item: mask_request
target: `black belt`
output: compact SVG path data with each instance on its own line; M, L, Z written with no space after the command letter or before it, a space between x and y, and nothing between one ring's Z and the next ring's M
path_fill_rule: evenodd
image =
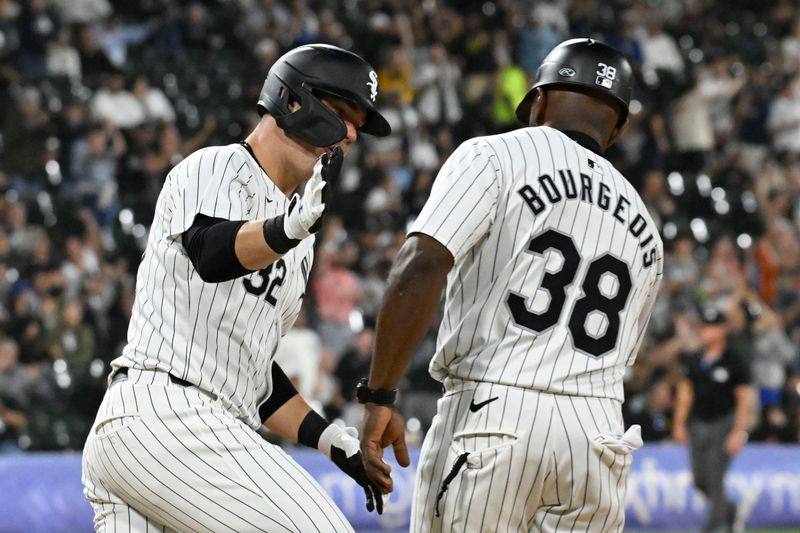
M168 374L170 381L174 384L185 387L191 387L195 385L190 382L177 377L171 374ZM116 371L112 380L119 376L128 376L129 367L121 367Z

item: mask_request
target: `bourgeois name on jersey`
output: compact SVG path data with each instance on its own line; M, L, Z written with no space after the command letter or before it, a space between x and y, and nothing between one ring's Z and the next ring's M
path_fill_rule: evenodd
M638 240L640 249L646 250L642 255L643 266L650 267L655 263L657 242L654 238L654 232L642 215L638 212L629 222L622 217L625 212L632 204L623 194L617 194L615 199L612 203L612 191L602 180L595 189L592 176L579 172L580 180L580 185L577 184L572 170L568 169L557 170L559 179L555 180L548 174L542 174L537 179L540 190L538 194L531 185L526 184L517 191L536 216L544 211L547 205L545 200L551 205L566 200L577 200L597 206L605 211L611 211L615 220L626 226L631 235Z

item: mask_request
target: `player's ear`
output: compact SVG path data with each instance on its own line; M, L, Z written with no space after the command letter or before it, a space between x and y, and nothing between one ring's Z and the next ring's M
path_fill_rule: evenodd
M545 111L547 100L545 91L541 87L536 89L530 114L529 123L530 125L537 126L544 124Z
M615 144L617 140L621 137L625 130L628 124L629 120L627 117L625 119L618 122L618 123L612 131L608 141L606 147L607 148Z

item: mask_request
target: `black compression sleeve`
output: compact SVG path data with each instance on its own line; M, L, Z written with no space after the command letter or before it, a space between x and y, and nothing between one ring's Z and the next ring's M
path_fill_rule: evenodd
M239 228L247 221L233 221L201 215L197 215L191 227L182 234L182 243L192 263L203 281L213 283L228 281L243 276L252 272L241 265L235 253L235 241Z
M259 408L260 419L264 422L282 406L298 393L291 381L276 362L273 362L271 371L272 383L272 391L269 397Z

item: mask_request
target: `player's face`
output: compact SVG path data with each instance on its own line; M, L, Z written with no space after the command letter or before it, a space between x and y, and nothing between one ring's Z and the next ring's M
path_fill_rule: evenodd
M326 95L321 98L323 104L333 111L343 120L347 128L347 133L344 139L338 143L346 156L350 146L357 140L359 128L363 126L366 120L367 111L363 107L352 103L342 98L331 95ZM331 152L335 146L331 146L323 150Z

